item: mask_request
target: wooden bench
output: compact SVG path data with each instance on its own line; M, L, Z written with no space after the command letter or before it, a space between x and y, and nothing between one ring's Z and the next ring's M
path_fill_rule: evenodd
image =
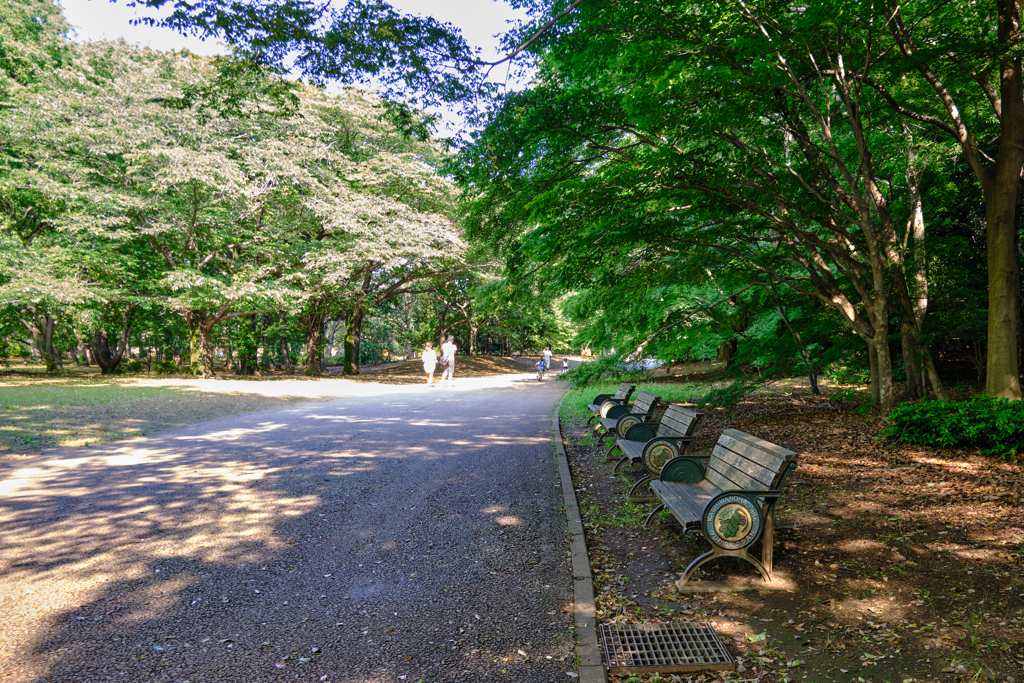
M726 556L742 558L757 568L766 582L771 582L774 521L774 511L788 474L797 467L796 453L740 431L728 428L721 436L705 466L700 457L683 455L664 463L658 479L649 486L660 502L648 516L643 526L649 526L655 515L666 508L683 525L685 534L701 533L713 548L691 562L675 585L683 587L698 567L715 558ZM748 550L761 541L761 559L757 559Z
M600 394L596 396L588 407L593 414L587 423L589 425L595 417L604 417L601 414L602 406L610 401L612 405L626 404L635 389L635 385L627 383L621 383L614 395L604 394Z
M640 422L647 422L651 420L655 409L660 402L660 397L650 392L640 392L632 405L621 404L612 406L604 411L604 416L600 418L600 423L595 426L595 431L602 426L605 430L599 438L599 442L611 435L615 435L619 438L623 437L628 428Z
M667 408L659 423L643 422L631 426L621 438L616 440L605 455L605 460L611 460L611 454L617 449L623 452L623 458L615 464L615 472L628 462L642 462L644 453L656 454L655 458L650 458L651 463L665 463L677 456L685 455L687 446L693 439L693 434L703 415L673 403Z

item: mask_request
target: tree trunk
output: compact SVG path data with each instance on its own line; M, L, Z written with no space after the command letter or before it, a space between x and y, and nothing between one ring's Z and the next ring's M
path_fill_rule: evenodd
M1019 257L1016 248L1016 203L1024 156L1024 87L1021 59L1005 59L999 64L1000 84L1000 134L999 153L994 164L982 172L980 177L986 204L986 241L989 293L986 392L993 396L1017 400L1022 399L1017 350L1019 300L1020 296ZM998 40L1004 46L1018 49L1021 41L1019 8L1015 0L997 0Z
M878 362L876 348L870 341L867 341L869 357L870 385L871 398L873 403L879 403L880 399L880 388Z
M469 355L476 355L477 349L477 340L478 324L470 319L469 324L470 329L469 344Z
M63 369L60 355L54 345L53 338L55 323L55 318L31 305L26 308L32 317L20 321L27 328L46 368L47 374L62 373Z
M209 316L205 310L191 310L185 312L184 316L190 331L190 374L206 377L215 377L214 356L212 338L212 330L216 322L215 317Z
M719 347L716 362L723 363L726 369L732 368L738 347L738 340L734 338L730 340L722 342Z
M288 343L284 335L280 335L280 340L281 350L283 358L283 364L284 372L288 375L294 375L294 367L290 361L290 355Z
M109 344L109 338L106 330L101 328L94 331L92 342L93 355L101 370L101 374L105 375L116 374L120 372L118 367L128 347L134 322L135 306L131 306L122 313L122 324L116 348L112 353Z
M1016 197L1016 180L1012 196L994 182L995 187L986 195L986 217L987 221L986 244L988 267L989 303L987 336L986 393L996 397L1021 400L1021 392L1017 343L1020 288L1018 255L1016 251L1016 227L1013 223Z
M321 377L324 373L324 367L321 356L323 351L324 341L324 308L321 301L313 301L308 306L302 318L305 324L306 342L305 346L306 362L304 375L312 377Z
M901 324L902 333L901 344L906 380L906 387L904 398L911 400L916 400L924 397L925 389L917 349L914 343L912 327L905 319Z
M359 365L360 342L361 336L361 327L365 311L355 308L349 310L346 316L346 328L344 344L344 375L355 375L360 374Z

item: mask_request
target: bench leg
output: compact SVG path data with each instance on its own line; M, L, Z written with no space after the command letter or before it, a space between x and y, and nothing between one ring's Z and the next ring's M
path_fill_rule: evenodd
M621 466L625 463L631 461L631 459L628 455L619 460L613 470L613 473L617 473Z
M717 557L736 557L745 560L757 568L763 579L767 583L771 583L771 577L770 573L763 564L744 550L732 551L724 551L716 547L700 556L690 563L680 578L675 584L678 588L687 585L694 571L707 562Z
M649 486L649 482L654 478L649 474L647 474L634 484L628 493L627 497L630 502L644 502L657 500L657 497L649 493L646 495L642 495L638 493L645 486Z
M664 503L660 503L651 511L645 519L643 525L644 529L649 527L653 519L657 514L665 509Z
M588 420L586 424L586 425L590 425L590 423L594 420L595 416L596 415L592 415Z
M774 521L774 505L767 505L768 509L765 516L765 527L762 533L761 541L762 543L762 559L761 563L769 578L769 581L773 570L773 543Z
M612 452L619 446L616 441L606 453L605 458L604 457L605 462L610 462L612 458Z

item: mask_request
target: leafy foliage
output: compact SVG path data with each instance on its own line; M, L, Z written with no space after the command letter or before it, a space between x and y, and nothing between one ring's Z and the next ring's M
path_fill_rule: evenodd
M891 416L885 435L898 441L913 444L949 447L976 447L986 453L1006 456L1024 452L1024 402L984 397L980 397L969 401L953 402L929 402L899 405Z

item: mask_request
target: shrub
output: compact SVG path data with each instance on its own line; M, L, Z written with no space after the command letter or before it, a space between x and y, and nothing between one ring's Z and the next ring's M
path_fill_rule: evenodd
M143 362L139 360L132 360L120 364L122 371L128 373L138 373L142 371L145 366Z
M885 435L901 442L920 445L977 447L987 454L1006 456L1024 452L1024 402L986 397L979 397L972 400L959 402L929 402L899 405L893 412Z
M757 383L737 379L727 386L713 389L708 392L698 400L698 407L704 408L721 407L727 409L732 409L740 401L757 388Z
M176 374L182 371L173 360L157 360L152 362L152 370L159 374Z

